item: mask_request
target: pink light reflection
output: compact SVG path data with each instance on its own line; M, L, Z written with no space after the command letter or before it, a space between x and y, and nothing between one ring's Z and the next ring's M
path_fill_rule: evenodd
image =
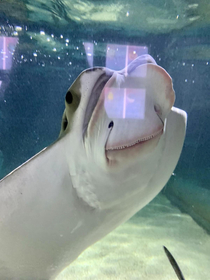
M11 37L7 37L3 36L1 37L0 38L0 69L3 70L10 70L12 66L12 56L15 50L16 45L18 42L18 38Z
M145 89L139 89L123 88L119 90L114 88L110 89L106 89L105 106L106 111L110 118L134 118L143 119L145 112L145 103L146 93ZM141 55L148 54L148 48L145 46L132 46L128 45L108 44L107 46L106 67L115 70L121 70L125 68L125 76L127 76L127 66L134 60ZM146 77L146 68L143 69L145 70L137 73L142 77ZM129 100L134 100L130 104ZM132 95L132 99L128 96Z
M134 60L138 57L145 54L148 54L148 47L144 46L125 45L111 44L107 44L106 66L107 67L114 70L121 70L124 68Z
M104 104L106 112L109 117L110 118L117 119L121 118L126 119L124 118L131 119L144 119L145 113L145 103L146 93L145 89L127 88L122 88L106 87L105 90L105 104Z

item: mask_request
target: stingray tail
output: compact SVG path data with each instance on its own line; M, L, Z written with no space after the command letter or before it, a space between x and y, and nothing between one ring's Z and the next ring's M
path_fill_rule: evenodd
M175 272L179 280L185 280L185 279L176 261L172 255L169 251L164 245L163 247L165 252Z

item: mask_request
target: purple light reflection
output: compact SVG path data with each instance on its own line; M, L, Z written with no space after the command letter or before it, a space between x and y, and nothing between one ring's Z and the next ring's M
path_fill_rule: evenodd
M12 56L15 50L16 45L18 42L18 38L11 37L7 37L3 36L4 37L0 37L0 51L1 49L0 56L0 70L10 70L12 66Z
M110 118L117 118L144 119L145 115L145 108L146 90L143 88L136 89L134 88L116 88L105 88L105 102L104 106L107 113ZM124 75L127 76L127 66L134 60L141 55L148 54L148 47L144 46L119 45L117 44L107 44L106 49L106 67L111 69L117 71L121 70L125 68L125 72ZM93 43L85 42L84 45L88 63L90 67L93 67L94 46ZM147 73L147 68L145 67L142 71L138 71L138 75L141 77L146 77Z
M111 88L105 88L105 108L107 113L110 118L124 118L135 119L144 119L145 115L145 104L146 92L144 88L140 89L130 88ZM127 76L127 66L134 60L138 57L144 54L148 54L148 48L145 46L134 46L126 45L108 44L107 47L106 63L106 67L110 68L114 70L121 70L125 68L125 76ZM137 73L142 77L146 77L146 67L145 70Z
M145 113L145 101L146 93L145 89L125 88L113 88L115 87L110 88L106 87L105 90L105 109L109 117L114 119L121 118L126 119L124 118L131 119L144 119Z

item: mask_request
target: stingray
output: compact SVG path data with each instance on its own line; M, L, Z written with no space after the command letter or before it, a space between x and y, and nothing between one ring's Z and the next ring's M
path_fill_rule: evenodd
M97 67L83 71L73 83L67 92L65 99L65 108L62 119L60 134L57 141L37 154L12 172L0 181L0 279L55 279L60 272L73 261L88 247L102 238L132 216L151 201L161 190L169 179L179 159L185 136L187 114L178 108L173 107L175 96L171 77L162 67L158 66L153 58L147 54L137 58L121 71L115 71L101 67Z

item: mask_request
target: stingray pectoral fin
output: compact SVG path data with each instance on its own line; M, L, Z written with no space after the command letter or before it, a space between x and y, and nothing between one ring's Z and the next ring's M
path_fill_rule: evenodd
M68 136L66 136L38 154L8 175L0 181L0 268L0 279L47 279L55 272L51 269L55 269L54 265L62 263L62 268L70 262L71 256L67 259L67 263L60 261L64 248L68 250L71 245L71 233L78 224L79 218L76 214L72 215L76 198L74 196L68 167L66 163L64 150L68 141ZM72 254L77 254L76 249ZM76 257L72 255L73 260Z
M153 182L162 186L165 186L176 166L180 156L182 149L185 137L186 132L187 116L186 112L182 110L175 107L172 107L171 111L168 116L166 121L165 132L165 146L161 160L161 163L158 168L156 174L153 178ZM163 176L159 176L160 173Z
M50 195L47 191L51 190L58 186L62 178L67 170L67 165L65 162L65 158L62 152L62 146L61 142L65 141L64 139L60 139L60 140L48 147L44 149L36 155L14 170L0 181L0 211L1 215L0 217L1 223L6 223L16 211L28 204L33 208L33 204L28 203L35 203L35 196L37 200L46 195ZM58 164L60 161L60 167L57 171ZM59 178L57 175L59 172Z
M165 185L171 176L176 166L180 156L182 149L185 137L187 120L187 116L186 112L182 110L175 107L172 107L171 111L168 116L166 122L164 133L164 137L163 137L162 141L164 141L164 149L162 155L155 173L148 186L147 187L145 197L148 197L145 201L145 205L157 195Z

